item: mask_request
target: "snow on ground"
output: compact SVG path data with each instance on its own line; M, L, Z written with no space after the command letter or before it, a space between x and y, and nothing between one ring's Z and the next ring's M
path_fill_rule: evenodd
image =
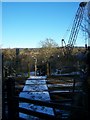
M46 79L48 77L46 76L29 76L31 77L27 79Z
M54 73L51 74L57 76L63 75L62 76L75 75L80 75L80 72L73 72L69 73L62 73L60 74Z
M46 80L45 82L46 76L30 76L30 79L29 77L27 81L26 79L26 83L23 89L23 90L19 95L19 97L22 97L35 100L46 101L50 101L50 96L48 91L46 92L44 91L49 89L48 88L46 84ZM35 104L24 103L20 103L19 106L33 111L36 111L52 115L54 115L53 109L48 107L33 105ZM28 120L38 120L38 118L28 115L26 115L22 113L18 114L21 115L19 116Z
M19 96L20 97L28 98L32 100L41 100L44 101L42 100L49 101L50 99L50 97L48 92L32 92L28 91L30 92L21 92Z
M36 85L37 84L33 85L25 85L23 91L43 91L48 90L47 86L45 85L38 85L40 84Z
M63 86L68 87L72 87L73 85L73 83L68 83L64 84L57 84L53 85L51 84L46 86L50 87L54 87L52 86L57 87L65 87Z
M46 84L46 80L32 80L28 79L25 84L35 84L33 85L37 84L38 86L38 84L43 85L41 84Z

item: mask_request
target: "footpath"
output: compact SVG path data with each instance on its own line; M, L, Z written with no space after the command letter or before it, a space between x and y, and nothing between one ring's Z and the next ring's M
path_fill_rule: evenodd
M21 93L20 91L19 97L27 98L33 100L48 101L50 101L50 96L48 90L48 88L46 84L46 76L29 76L31 77L27 79L24 87L22 91ZM38 106L33 104L25 103L19 103L19 106L23 108L27 108L26 109L34 111L48 114L53 115L54 115L54 112L52 108L42 106ZM36 117L34 117L30 115L22 114L24 113L19 113L19 116L26 119L27 120L40 120Z

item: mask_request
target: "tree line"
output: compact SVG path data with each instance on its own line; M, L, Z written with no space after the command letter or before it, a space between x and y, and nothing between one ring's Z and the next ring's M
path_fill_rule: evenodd
M46 71L47 64L50 65L50 69L52 73L53 72L57 69L61 69L64 66L72 66L77 67L78 65L78 61L80 65L81 66L85 65L84 61L80 59L78 59L77 55L85 52L85 48L80 48L78 47L73 49L73 52L67 56L65 53L65 48L59 47L57 43L52 39L47 39L45 40L40 42L40 48L35 48L29 49L31 48L25 48L19 49L19 53L20 54L16 55L16 48L12 49L8 48L9 49L4 49L2 50L4 58L3 57L3 61L4 67L5 67L12 71L12 69L16 71L18 71L18 73L23 73L33 71L35 70L35 63L37 60L37 66L36 66L38 71Z

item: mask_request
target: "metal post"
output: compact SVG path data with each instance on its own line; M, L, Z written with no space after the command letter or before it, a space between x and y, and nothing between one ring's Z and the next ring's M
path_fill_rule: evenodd
M16 76L18 74L19 70L19 48L16 48Z
M35 57L35 77L37 74L37 59Z
M30 77L30 63L28 63L28 77Z
M47 60L47 76L49 76L49 64Z

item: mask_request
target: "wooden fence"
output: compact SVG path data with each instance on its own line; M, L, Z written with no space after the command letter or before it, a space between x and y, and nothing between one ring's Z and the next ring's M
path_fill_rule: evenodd
M3 91L4 96L3 103L4 101L3 106L3 116L2 120L14 120L12 119L19 120L24 120L24 119L19 117L19 114L20 112L25 114L30 115L37 117L41 118L39 119L50 120L65 120L62 117L62 113L57 114L55 111L56 109L61 110L69 111L69 112L73 111L77 111L77 113L80 112L78 113L83 113L85 114L85 118L87 117L87 113L88 113L86 109L84 107L80 106L73 106L73 104L69 105L68 104L64 104L64 103L73 102L73 99L70 99L60 100L59 103L55 101L46 101L32 100L25 98L21 98L17 96L19 95L16 95L15 88L15 79L13 77L9 77L5 79L4 86L5 91ZM29 109L19 107L19 103L22 102L23 102L32 104L42 106L53 108L54 112L55 115L51 115L47 114L34 111L28 110ZM62 92L63 93L56 93L61 95L63 94L65 95L67 94L71 95L71 96L77 93L77 92L74 91L75 87L75 82L74 80L74 84L71 94L70 92L66 93Z

